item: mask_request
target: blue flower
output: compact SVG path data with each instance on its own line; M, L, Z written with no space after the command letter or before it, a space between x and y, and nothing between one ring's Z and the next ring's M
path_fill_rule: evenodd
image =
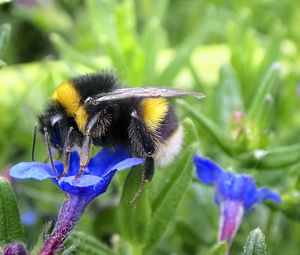
M219 241L225 240L230 244L234 237L238 229L244 214L244 212L249 210L257 203L263 202L268 199L272 200L276 203L280 203L281 199L279 195L271 191L267 188L257 188L253 177L248 175L231 173L223 171L221 168L212 161L195 155L194 158L194 163L196 167L197 176L203 183L215 186L215 201L220 208L221 212L220 216L219 235Z
M74 179L78 172L80 167L80 160L77 151L72 152L70 162L70 168L68 174L58 180L55 177L62 174L64 166L60 161L55 162L55 167L59 173L54 172L50 164L34 162L23 162L13 166L10 171L10 175L15 178L22 179L30 179L41 180L50 179L62 190L69 194L62 205L54 228L51 234L47 237L39 255L54 254L58 251L72 230L76 225L87 206L95 197L105 192L115 173L128 168L139 165L144 163L144 160L140 158L131 158L129 152L122 148L117 148L113 150L104 148L92 158L91 158L82 176L76 180Z
M23 224L27 226L32 226L36 224L38 217L38 216L35 210L31 209L21 214L21 219Z
M195 163L198 178L204 183L214 185L216 189L215 197L217 205L220 205L221 202L226 200L239 201L243 204L243 207L247 210L251 209L254 204L262 202L268 199L272 200L276 203L280 203L281 200L279 195L271 191L267 188L263 188L257 189L254 178L252 176L243 174L236 174L223 171L222 169L211 160L202 158L196 155L194 158L194 165Z
M112 178L116 172L138 165L143 164L144 160L140 158L130 158L130 153L126 150L122 148L118 148L114 150L103 148L100 152L95 155L89 162L82 176L76 180L74 179L79 169L80 162L78 153L75 151L72 152L70 162L70 168L68 174L58 180L54 178L63 172L63 165L60 161L55 162L55 167L59 173L55 173L50 164L35 162L23 162L13 166L10 171L10 175L15 178L22 179L31 179L40 180L51 179L62 191L75 195L79 195L83 196L87 195L95 197L105 192Z

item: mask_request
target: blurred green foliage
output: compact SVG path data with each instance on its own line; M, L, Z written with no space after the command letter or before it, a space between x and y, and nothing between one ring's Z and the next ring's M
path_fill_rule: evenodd
M242 253L249 231L259 226L265 234L268 254L299 255L300 243L300 89L299 85L300 71L300 6L296 0L279 1L271 0L238 1L178 0L123 0L93 0L55 1L19 0L14 2L0 1L0 83L0 164L2 174L6 176L11 164L21 161L29 161L33 127L43 106L58 84L70 76L108 69L115 69L123 81L131 86L171 86L199 91L207 96L202 102L189 98L173 102L181 119L190 116L185 121L187 141L196 141L198 152L237 172L247 172L255 176L259 186L269 186L281 193L284 203L276 208L273 204L261 205L247 215L231 248L233 254ZM214 203L212 189L192 180L190 162L184 162L191 157L193 146L184 146L182 154L176 162L162 171L157 171L152 183L143 196L151 200L135 208L118 207L120 198L127 173L121 173L107 193L90 206L70 240L68 253L76 254L105 254L106 247L113 247L118 254L129 254L132 249L139 252L152 250L152 254L208 254L225 248L221 245L212 248L216 241L218 221L218 210ZM55 216L63 197L52 184L28 181L14 183L21 212L34 208L38 217L37 225L25 227L27 247L33 247L45 223ZM41 138L38 142L37 158L43 160L47 154L45 146ZM142 226L129 217L131 210L144 216ZM135 246L136 240L145 243L144 247ZM175 205L163 201L167 199L177 201ZM139 227L148 230L141 237ZM129 191L124 189L121 202ZM90 250L92 246L101 248ZM196 126L197 134L192 133ZM162 215L156 216L157 210Z

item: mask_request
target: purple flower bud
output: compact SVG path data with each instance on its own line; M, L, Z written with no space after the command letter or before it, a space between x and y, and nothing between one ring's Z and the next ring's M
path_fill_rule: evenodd
M9 244L6 246L5 247L3 251L3 255L26 255L28 254L25 247L22 243L12 243L14 244Z

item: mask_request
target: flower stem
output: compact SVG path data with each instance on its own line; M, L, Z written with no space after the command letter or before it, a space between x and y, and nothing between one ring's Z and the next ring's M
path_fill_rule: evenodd
M54 255L59 249L69 235L71 231L75 226L80 218L85 209L87 205L91 200L91 199L85 196L80 196L70 195L64 202L61 207L59 215L55 226L51 234L47 238L39 255Z
M229 254L229 249L232 242L241 223L244 213L244 209L240 201L233 201L227 200L229 201L223 201L220 205L221 212L219 224L219 230L218 241L226 241L228 244L228 249L226 253L227 254Z

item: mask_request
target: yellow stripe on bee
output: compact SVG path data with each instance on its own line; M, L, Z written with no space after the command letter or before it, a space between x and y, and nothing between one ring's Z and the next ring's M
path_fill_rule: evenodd
M147 98L142 100L141 105L142 117L145 124L151 131L156 131L159 126L166 116L168 111L168 103L167 99L163 98Z
M84 133L86 125L88 119L88 115L86 111L83 106L80 106L76 112L75 116L75 120L78 126L79 130L83 133Z
M79 94L72 83L70 82L65 82L61 84L60 84L56 90L53 96L53 99L62 105L66 111L69 115L74 116L80 104L80 99L81 99Z
M81 104L80 102L81 98L78 92L72 83L68 81L63 83L59 85L54 94L52 98L60 104L62 105L68 115L74 117L80 131L83 133L88 119L88 117L87 113L84 108Z

